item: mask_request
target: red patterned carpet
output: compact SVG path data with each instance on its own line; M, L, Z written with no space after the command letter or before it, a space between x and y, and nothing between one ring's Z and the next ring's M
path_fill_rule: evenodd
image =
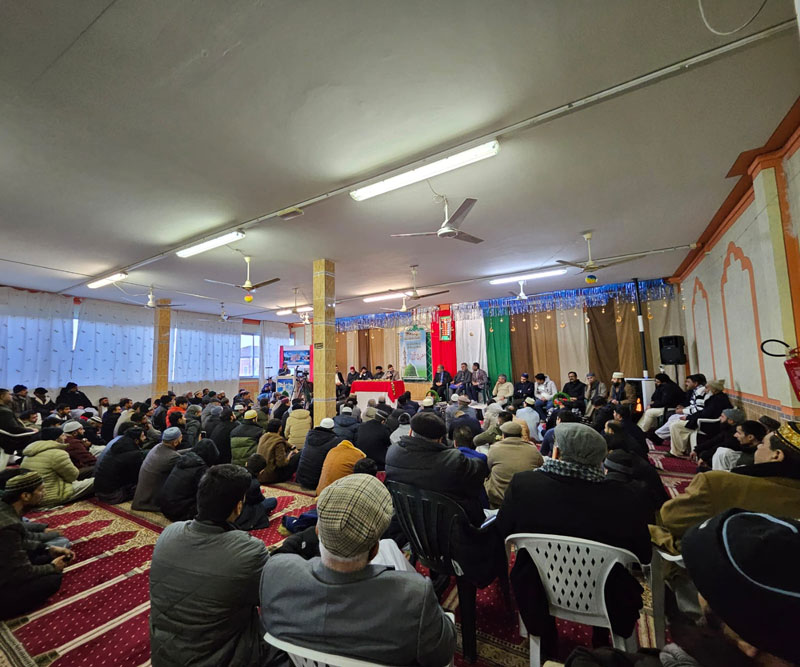
M129 505L108 506L92 499L30 516L63 530L72 543L78 560L66 569L62 587L46 606L26 616L0 624L0 667L89 666L139 667L149 665L149 616L148 577L150 561L156 540L167 520L161 514L131 511ZM496 584L477 593L478 667L528 665L528 643L519 635L516 609L507 609ZM277 498L278 504L269 527L252 533L269 546L278 544L284 537L277 531L283 514L297 515L315 505L315 498L292 483L277 486L265 488L267 494ZM677 459L665 459L660 451L652 451L651 458L660 469L666 487L673 496L685 489L692 476L688 471L674 470L672 463L686 463ZM562 661L576 645L591 645L591 628L558 620L560 640L559 654ZM639 644L646 647L655 645L647 590L645 608L638 626ZM457 593L453 585L443 598L443 605L459 619ZM465 665L459 647L455 665Z

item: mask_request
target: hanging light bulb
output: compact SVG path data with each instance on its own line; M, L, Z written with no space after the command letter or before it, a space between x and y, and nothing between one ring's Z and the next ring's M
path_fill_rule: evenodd
M590 319L587 314L587 316L585 316L585 323L589 325Z
M605 314L605 307L603 306L601 310L601 313L604 314Z
M546 316L546 319L550 320L551 318L551 314L548 312Z
M490 326L489 332L492 333L494 332L494 329Z
M666 299L664 299L663 307L666 308L668 307L668 303Z
M534 330L538 330L539 328L539 327L538 323L534 323Z
M526 322L526 319L523 315L522 321L525 322Z

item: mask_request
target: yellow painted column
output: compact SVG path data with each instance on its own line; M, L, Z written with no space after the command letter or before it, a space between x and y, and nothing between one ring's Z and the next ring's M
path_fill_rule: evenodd
M152 391L153 398L158 398L168 391L170 354L170 336L171 318L170 299L160 299L156 301L159 306L165 306L154 309L154 345Z
M313 262L313 305L314 309L313 330L314 398L314 422L317 427L323 418L336 416L336 394L335 375L336 353L335 316L335 263L327 259L318 259Z

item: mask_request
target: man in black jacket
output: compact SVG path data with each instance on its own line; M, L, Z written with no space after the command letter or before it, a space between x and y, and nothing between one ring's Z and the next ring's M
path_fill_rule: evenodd
M631 420L631 411L629 406L624 404L616 404L613 409L614 419L621 424L622 428L635 445L632 451L640 456L646 461L648 460L649 447L647 443L645 433Z
M446 428L444 421L435 414L424 412L411 417L411 433L389 448L386 458L386 480L399 482L423 489L439 493L452 499L463 508L472 526L478 527L486 520L481 501L484 490L483 483L489 473L487 462L481 458L472 458L465 456L458 450L445 444ZM453 536L454 549L466 576L478 587L487 586L497 575L499 562L504 559L501 546L493 533L476 535L463 530Z
M589 426L577 423L562 423L555 427L555 455L536 470L520 472L514 476L506 492L495 526L502 539L514 533L544 533L587 539L630 550L644 563L649 563L651 555L647 509L632 490L618 482L606 480L602 470L606 449L605 439ZM554 619L549 616L538 573L527 552L519 552L511 577L511 582L526 628L542 638L542 652L553 657L557 639ZM642 589L626 570L620 566L613 569L606 584L606 600L614 633L627 637L633 632L642 604Z
M334 432L335 424L332 418L323 418L318 426L308 431L303 447L300 453L297 467L296 482L307 489L315 490L319 482L324 462L328 452L339 444L344 438Z
M638 426L646 433L655 427L658 419L668 409L674 410L677 406L685 403L685 392L665 373L657 373L654 378L655 388L649 405L638 422Z
M448 393L449 387L452 382L452 377L450 373L446 371L443 365L439 364L434 375L431 389L435 391L441 401L445 401L448 400Z
M690 449L690 436L692 431L697 429L699 419L706 419L715 420L719 418L724 410L733 407L728 396L724 392L724 383L720 380L714 380L706 383L706 393L702 409L687 416L683 415L678 419L671 422L669 427L670 435L670 451L667 456L676 456L688 454ZM703 430L708 432L707 428Z
M0 388L0 429L12 434L22 434L33 431L24 426L19 420L12 410L12 395L8 389ZM14 438L6 436L0 436L0 451L10 454L25 447L37 433L33 432L31 437Z
M578 408L583 412L585 411L585 396L587 385L578 379L578 374L574 371L570 371L568 374L568 382L563 385L562 392L568 394L574 403L574 406Z
M73 382L68 382L62 390L56 400L56 404L65 403L72 409L93 407L91 401L84 393L80 391L77 384Z
M141 449L145 439L145 433L139 427L132 427L127 430L124 435L119 436L110 442L98 456L94 472L94 492L98 500L110 504L118 504L132 499L136 488L140 468L148 452Z
M390 433L385 424L388 416L384 411L376 410L374 418L364 422L359 426L358 435L358 448L369 458L373 459L376 463L379 469L384 471L387 451L391 444Z
M535 388L535 384L529 381L529 374L526 372L521 374L520 382L515 383L513 398L516 400L523 400L528 397L534 397Z
M219 454L218 459L218 463L230 463L232 457L231 446L231 433L238 425L233 412L231 408L227 407L222 410L220 417L220 421L209 435L217 447Z

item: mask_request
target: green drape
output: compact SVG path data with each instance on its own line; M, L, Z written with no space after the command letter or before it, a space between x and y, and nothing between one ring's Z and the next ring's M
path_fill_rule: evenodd
M509 316L490 316L484 313L484 321L486 340L488 373L490 380L489 389L496 382L499 374L505 374L512 383L514 378L512 374L511 343L510 335Z

